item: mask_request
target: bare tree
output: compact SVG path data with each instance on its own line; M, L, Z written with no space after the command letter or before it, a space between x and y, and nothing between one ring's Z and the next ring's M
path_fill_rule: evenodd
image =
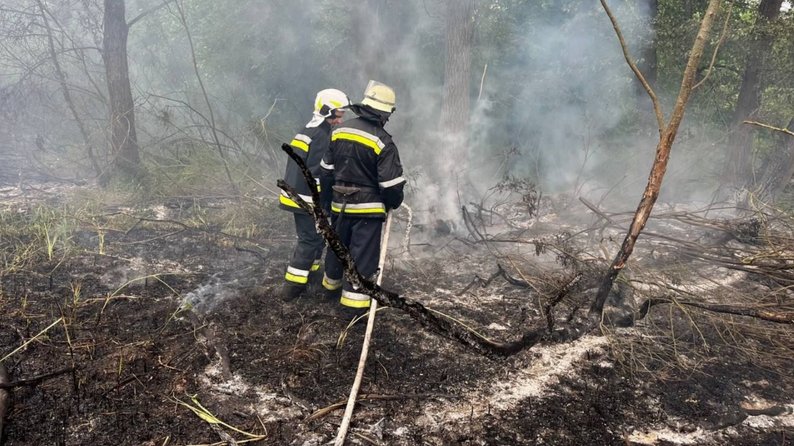
M630 56L618 24L605 0L600 0L602 6L611 20L621 45L626 61L652 98L659 123L660 138L656 148L656 156L644 192L622 245L605 275L600 286L595 300L590 309L591 317L601 317L606 300L616 277L623 269L633 251L636 241L646 224L658 196L668 163L671 149L684 114L687 103L692 92L699 62L704 51L705 45L716 15L720 7L720 0L710 0L691 50L684 72L679 92L669 121L664 125L664 118L657 98L652 89Z

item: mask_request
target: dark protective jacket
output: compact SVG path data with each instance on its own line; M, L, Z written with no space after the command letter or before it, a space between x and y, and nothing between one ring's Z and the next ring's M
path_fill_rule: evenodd
M329 147L330 141L331 126L327 121L323 121L318 127L306 127L296 134L290 144L298 155L304 160L320 188L322 206L327 209L330 205L332 179L326 177L321 185L321 171L320 164ZM314 205L309 187L297 163L290 158L287 163L284 180L288 184L294 188L304 201ZM279 199L279 204L282 209L294 212L305 213L296 202L289 198L282 189Z
M403 189L406 182L397 148L390 134L382 128L389 116L367 106L355 105L349 109L359 116L344 123L332 131L330 147L321 163L327 175L333 174L334 184L344 186L352 186L361 190L347 197L334 190L331 206L332 212L339 214L344 206L344 213L351 216L383 218L388 210L399 207L403 199Z

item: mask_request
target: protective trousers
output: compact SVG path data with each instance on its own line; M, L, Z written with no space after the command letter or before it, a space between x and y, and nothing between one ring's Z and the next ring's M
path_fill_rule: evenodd
M294 213L295 226L298 241L287 269L285 276L285 280L292 285L304 286L308 283L308 279L310 271L317 271L320 267L324 242L323 237L316 232L314 220L308 214L298 213Z
M383 220L378 218L366 218L334 214L332 218L332 222L343 244L347 246L358 271L363 277L372 279L377 271L380 251L381 235ZM337 290L342 285L342 292L340 302L344 306L354 308L370 308L370 297L366 294L357 292L347 281L343 281L343 266L335 254L329 250L326 256L325 271L323 279L323 286L329 290Z

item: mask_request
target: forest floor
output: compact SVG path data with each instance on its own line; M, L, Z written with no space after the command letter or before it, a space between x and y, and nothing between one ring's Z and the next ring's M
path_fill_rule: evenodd
M365 320L350 327L338 304L313 291L295 301L283 301L277 294L293 241L288 214L269 208L255 236L232 235L209 221L231 204L223 200L173 200L136 210L119 206L76 219L67 230L41 215L57 205L62 193L43 186L33 190L9 186L0 188L3 261L0 273L0 353L14 386L0 442L6 445L189 445L212 444L323 445L334 439L359 359ZM367 365L347 445L789 445L794 443L794 389L791 326L738 316L714 315L673 305L660 305L630 328L599 328L564 342L546 341L504 359L488 359L455 341L427 330L402 312L387 307L378 312ZM398 212L383 286L448 316L497 341L515 340L528 328L546 324L542 303L572 277L571 258L605 268L604 242L612 254L620 231L593 226L594 214L577 221L549 204L532 217L517 207L505 207L496 219L479 216L485 242L445 226L413 224L408 234L406 213ZM678 248L659 245L637 253L631 268L635 278L645 272L678 288L689 286L680 279L704 271L694 282L706 280L713 294L729 285L749 292L765 285L746 273L682 257ZM590 303L596 284L587 279L566 296L555 311L560 326ZM473 283L496 272L499 264L531 286L519 286L500 277ZM702 236L663 223L648 230L684 237ZM792 302L787 289L774 295L785 306ZM59 372L34 384L19 381Z

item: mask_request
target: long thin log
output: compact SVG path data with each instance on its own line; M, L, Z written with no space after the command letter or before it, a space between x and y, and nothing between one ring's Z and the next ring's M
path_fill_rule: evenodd
M490 358L505 357L510 356L534 345L546 338L545 326L525 332L520 339L505 343L497 343L481 337L445 319L441 319L421 304L384 289L361 276L358 272L348 249L341 241L329 223L328 218L321 206L312 206L304 201L291 186L281 179L276 184L293 200L313 217L319 233L323 236L329 247L337 256L344 267L345 278L355 287L376 300L379 305L392 307L405 312L423 326L439 334L456 340L475 351ZM313 176L303 161L288 144L282 144L282 149L297 163L310 187L314 202L319 204L320 200Z
M9 383L7 373L3 365L0 363L0 406L2 406L2 391L8 389L12 389L17 387L34 386L42 382L74 371L75 367L69 367L57 370L57 371L48 373L30 378L17 380ZM3 378L3 372L7 374Z
M717 304L682 300L671 298L651 298L640 304L637 320L644 319L648 314L651 308L657 305L664 304L675 304L692 307L716 313L735 315L755 318L770 322L786 324L794 324L794 311L777 311L774 309L764 309Z

